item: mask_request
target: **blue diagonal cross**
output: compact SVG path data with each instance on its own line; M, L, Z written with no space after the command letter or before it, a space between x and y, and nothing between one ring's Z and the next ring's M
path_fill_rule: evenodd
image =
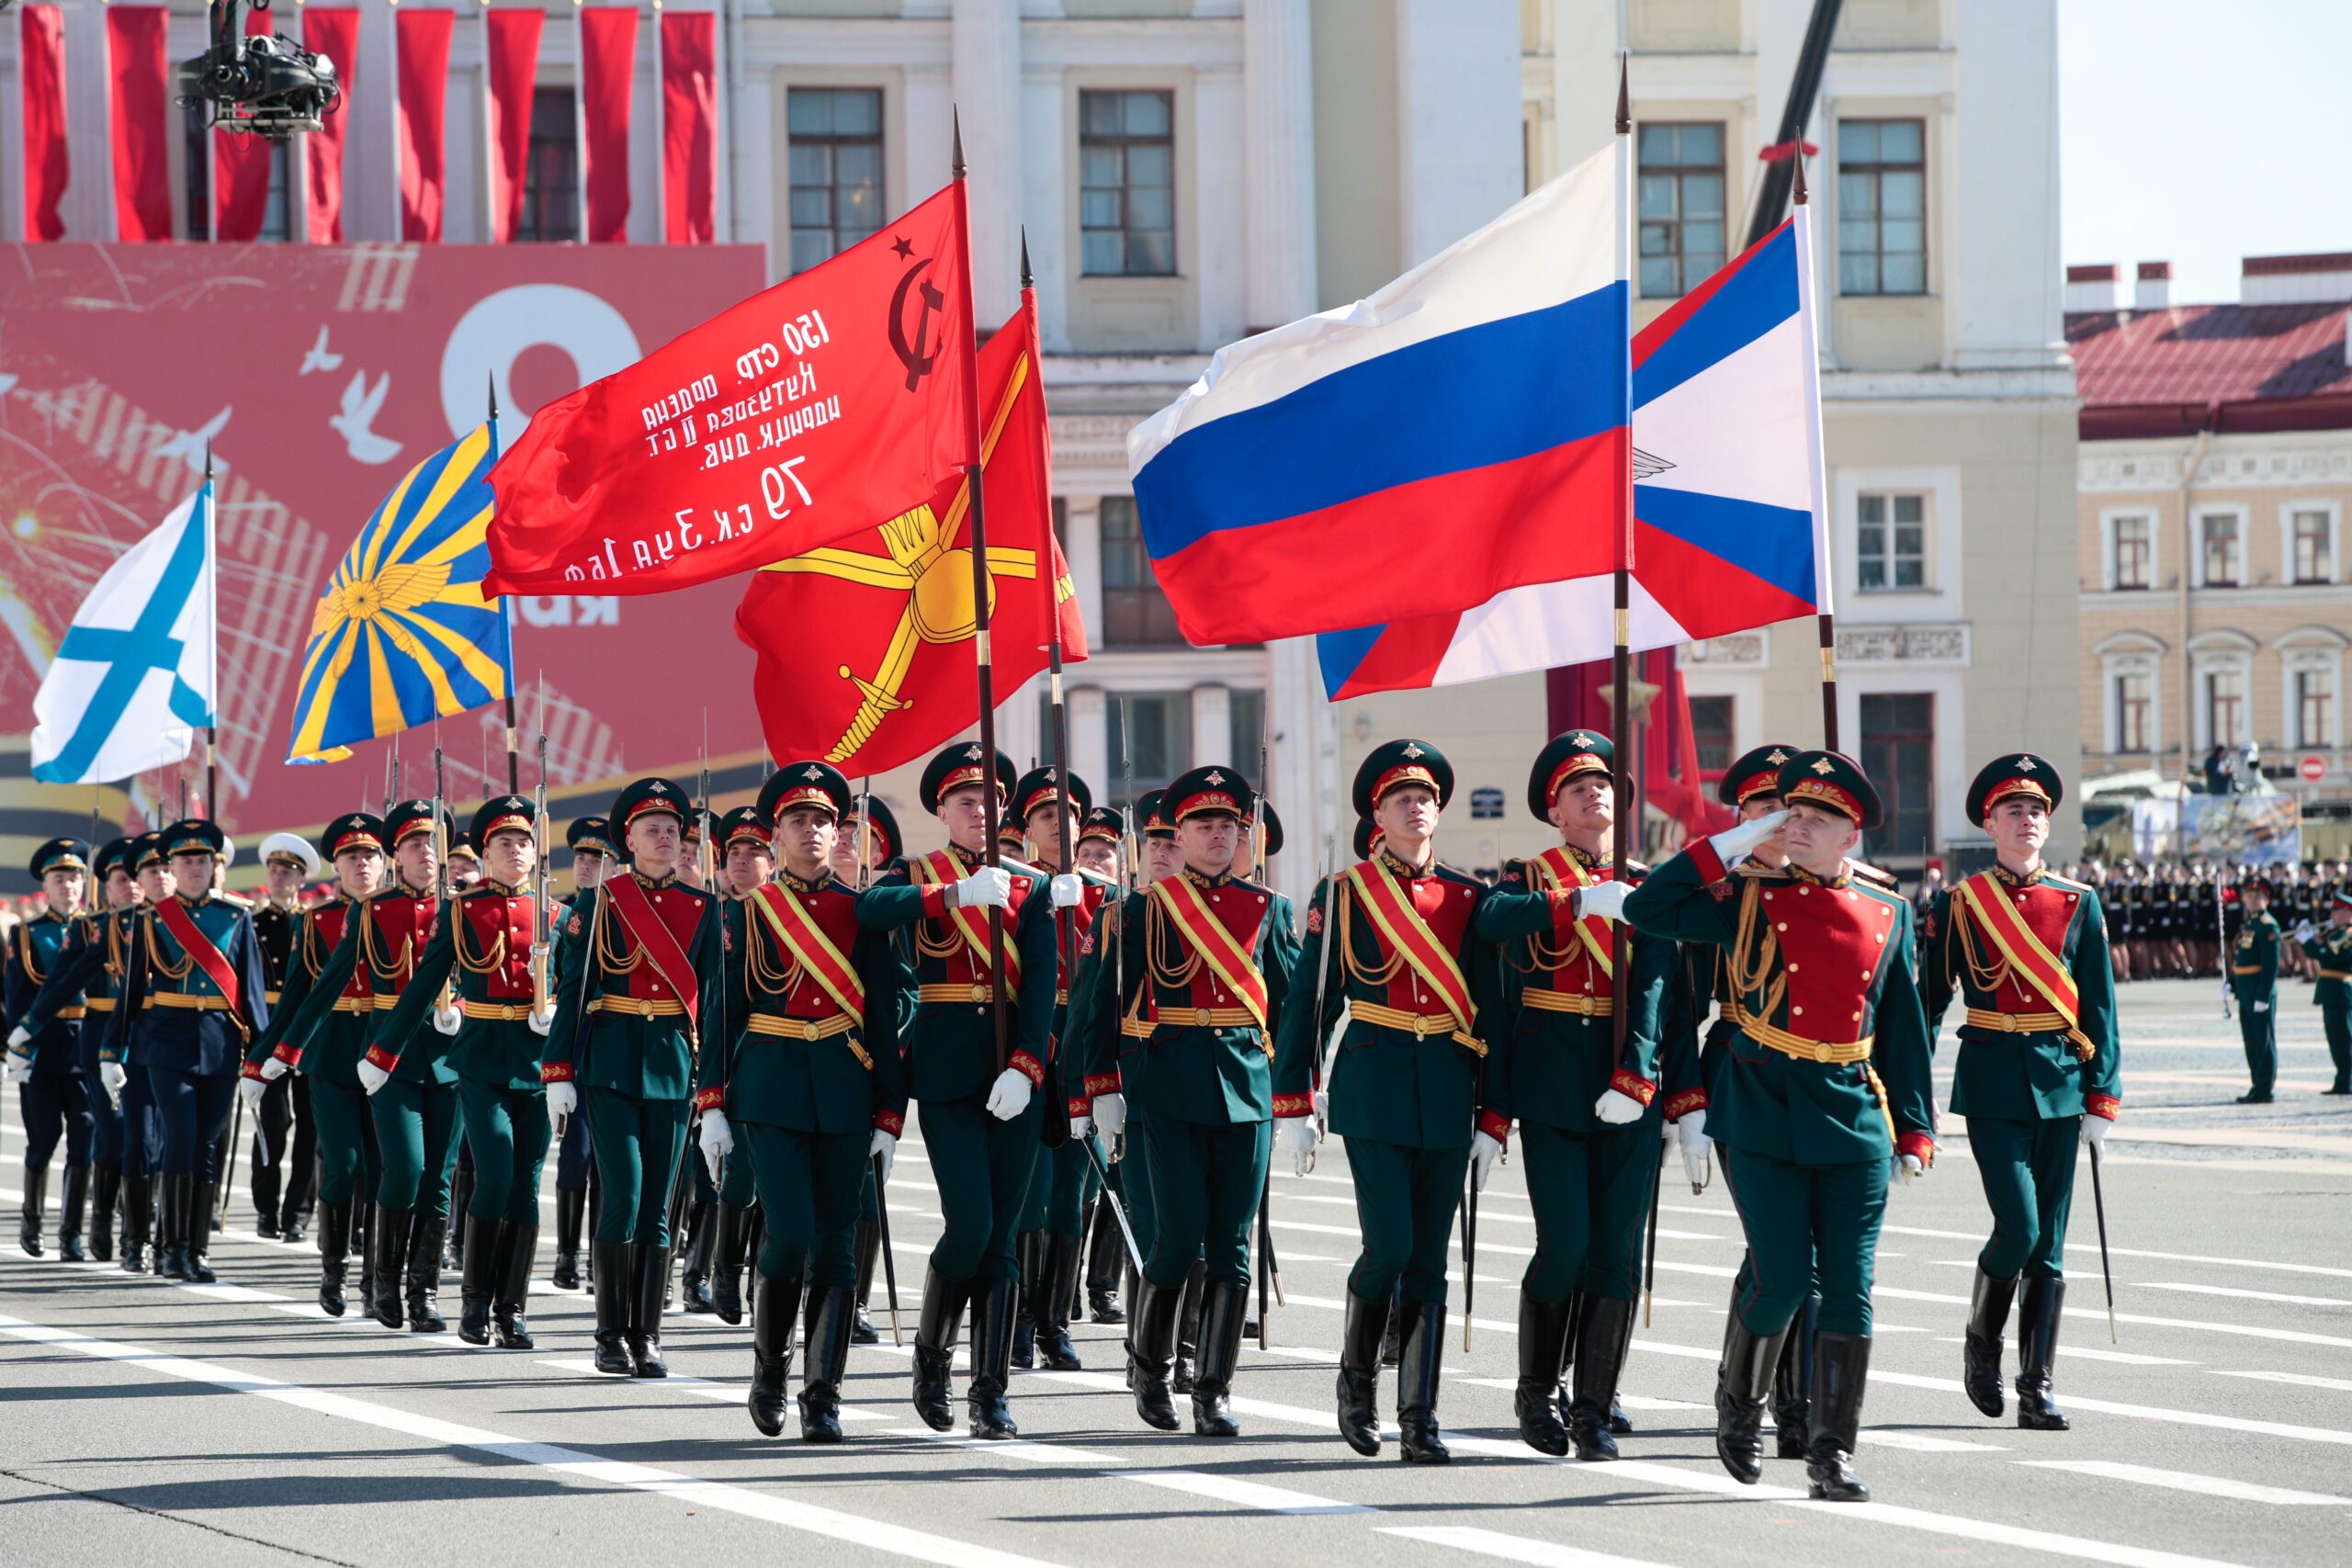
M185 644L170 633L196 584L207 558L209 494L201 495L147 602L131 627L121 629L71 626L58 650L57 659L108 665L70 739L56 757L31 769L35 778L52 783L78 783L117 726L151 670L166 670L174 675L168 710L182 723L194 727L214 722L210 704L176 673Z

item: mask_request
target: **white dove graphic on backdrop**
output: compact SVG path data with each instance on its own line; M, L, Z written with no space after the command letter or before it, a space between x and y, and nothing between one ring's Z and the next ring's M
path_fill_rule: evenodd
M315 344L305 354L298 375L306 376L314 372L330 372L339 368L344 360L344 355L329 351L329 328L322 325L319 330Z
M349 456L356 461L375 467L390 462L402 448L402 444L375 434L370 427L389 392L390 372L381 373L371 388L366 371L357 372L342 393L339 413L330 416L329 424L345 437Z
M155 455L167 458L177 457L193 472L200 475L205 471L209 445L218 438L232 415L233 406L224 406L213 418L199 427L165 432L157 437L153 449ZM214 457L211 462L215 469L226 469L226 461Z

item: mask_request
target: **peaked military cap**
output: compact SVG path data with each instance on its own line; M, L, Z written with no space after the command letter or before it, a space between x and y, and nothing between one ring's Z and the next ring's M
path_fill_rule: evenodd
M1271 860L1281 852L1284 840L1281 820L1273 807L1261 796L1257 803L1258 813L1262 816L1264 824L1264 859ZM1256 826L1254 818L1251 826Z
M853 815L863 813L866 832L881 845L885 863L899 859L903 852L903 840L893 811L879 796L869 794L854 797L853 804Z
M1823 750L1796 752L1782 767L1779 775L1779 795L1784 807L1804 802L1836 812L1856 821L1866 831L1881 826L1883 809L1879 795L1858 763L1840 753Z
M989 778L991 770L978 742L960 742L938 752L926 766L920 781L919 798L925 813L936 814L944 798L959 788L979 784ZM1017 781L1016 772L1010 759L998 750L993 760L993 773L1001 795L1009 795Z
M119 869L128 874L132 874L139 840L134 836L125 836L110 840L97 850L92 861L94 877L102 884L114 870Z
M415 799L395 803L386 816L387 848L397 848L399 843L418 833L431 835L436 827L433 804L429 799ZM452 840L455 836L454 816L445 812L441 826Z
M1193 768L1176 777L1163 793L1161 810L1172 828L1193 815L1224 814L1247 821L1257 799L1248 781L1235 768L1213 766Z
M764 839L786 809L809 805L828 810L837 822L850 813L853 793L847 778L835 766L822 761L793 761L779 767L762 786L757 804L757 823Z
M602 816L583 816L573 819L566 829L566 846L575 853L586 852L607 856L614 854L608 820Z
M1382 829L1369 818L1360 818L1355 827L1351 841L1356 859L1360 862L1372 859L1385 835Z
M376 816L363 812L355 812L336 818L322 832L317 841L319 852L330 863L341 853L352 850L383 850L387 832L385 823Z
M1366 756L1355 774L1352 794L1353 804L1360 817L1372 818L1379 800L1393 789L1409 784L1419 784L1431 789L1441 808L1449 801L1454 782L1453 767L1442 752L1427 742L1411 739L1401 739L1382 743Z
M475 846L486 846L494 834L503 831L520 831L533 836L536 844L536 807L529 797L516 794L491 796L478 808L471 820L468 836Z
M226 837L218 825L201 818L187 818L168 826L159 833L163 854L167 857L181 854L209 853L219 856L223 854L227 844Z
M322 874L324 866L323 859L309 841L295 833L281 831L267 835L259 848L264 865L284 863L297 866L306 880L315 879Z
M2267 897L2275 897L2278 890L2275 881L2268 874L2257 873L2246 877L2241 885L2241 893L2259 890Z
M134 848L130 864L134 873L150 865L163 865L165 860L161 831L150 831L140 835L133 840Z
M1722 804L1736 807L1759 795L1778 796L1780 771L1800 748L1781 743L1770 743L1750 750L1734 761L1717 783L1717 795Z
M1079 834L1080 841L1100 840L1117 845L1123 838L1125 829L1125 816L1117 808L1106 806L1091 807L1086 813Z
M1014 820L1024 824L1035 810L1051 803L1057 794L1057 772L1052 765L1034 768L1020 778L1012 792L1010 816ZM1082 821L1093 804L1092 791L1081 776L1073 770L1069 775L1070 795Z
M1981 827L1986 823L1992 807L2001 800L2018 795L2041 799L2052 811L2064 797L2064 784L2057 769L2047 759L2026 751L2001 755L1980 770L1969 788L1964 801L1968 819Z
M628 827L637 818L651 814L669 814L678 819L683 831L691 817L690 798L684 789L673 781L657 775L635 780L617 793L608 817L612 840L625 841Z
M1141 796L1136 807L1141 833L1145 836L1173 837L1173 823L1162 814L1167 792L1154 789Z
M1547 824L1560 788L1573 778L1596 772L1606 777L1613 767L1613 743L1596 730L1571 729L1551 739L1539 753L1532 768L1528 784L1528 804L1532 814Z
M90 847L85 841L72 838L55 838L40 845L30 857L29 867L33 880L39 881L53 870L87 871L89 863Z
M763 850L772 847L771 825L762 818L758 806L738 807L723 815L719 820L719 834L722 850L741 841L751 843Z
M2332 907L2352 910L2352 886L2338 886L2334 892L2332 897Z
M453 834L448 840L448 853L450 860L454 863L461 859L474 862L479 864L481 856L478 845L479 840L469 829ZM528 830L526 824L524 830Z

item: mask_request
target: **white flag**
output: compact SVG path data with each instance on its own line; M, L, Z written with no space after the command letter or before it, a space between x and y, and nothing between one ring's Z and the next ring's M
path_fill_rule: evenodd
M211 489L209 481L109 567L80 606L35 697L30 772L40 781L62 784L113 782L187 759L198 728L215 724L216 654L215 565L212 558Z

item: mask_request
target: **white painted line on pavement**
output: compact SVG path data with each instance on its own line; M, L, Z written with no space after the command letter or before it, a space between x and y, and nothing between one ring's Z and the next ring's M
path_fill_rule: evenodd
M924 1427L897 1427L877 1435L922 1440L1026 1462L1055 1465L1120 1466L1128 1461L1122 1456L1055 1443L1019 1438L1006 1439L976 1438L970 1435L968 1427L959 1427L943 1433Z
M2028 1467L2068 1472L2206 1495L2280 1506L2346 1506L2352 1498L2262 1485L2217 1477L2163 1470L2120 1462L2086 1460L2083 1461L2014 1461Z
M198 1360L0 1315L0 1335L47 1345L233 1393L244 1393L448 1447L464 1449L607 1486L626 1487L949 1568L1048 1568L1042 1561L898 1525L657 1468L610 1460L582 1450L531 1441Z
M2116 1323L2183 1329L2352 1349L2352 1338L2300 1331L2203 1320L2188 1320L2117 1312ZM1897 1288L1876 1283L1872 1296L1897 1300L1918 1301L1966 1307L1970 1299L1964 1296ZM2104 1304L2086 1300L2068 1304L2066 1316L2084 1320L2086 1325L2106 1323ZM1668 1266L1661 1259L1660 1269Z
M1863 1442L1877 1446L1915 1451L1942 1453L2005 1451L2002 1446L1984 1444L1935 1437L1899 1429L1866 1427L1859 1434Z
M2069 1393L2063 1403L2073 1409L2175 1424L2212 1427L2335 1445L2352 1446L2352 1431L2248 1419L2199 1411L2177 1410L2102 1400ZM1868 1374L1870 1382L1956 1393L1963 1392L1961 1381L1872 1369Z
M2216 1375L2346 1392L2352 1392L2352 1380L2338 1379L2307 1374L2263 1371L2225 1370L2216 1368L2208 1370Z
M1291 1515L1370 1514L1380 1510L1362 1505L1351 1504L1217 1473L1183 1470L1119 1471L1109 1472L1113 1477L1269 1512Z
M2063 1348L2063 1357L2067 1359L2091 1359L2121 1364L2156 1366L2192 1366L2199 1364L2192 1360L2119 1351L2068 1344ZM1938 1343L1959 1345L1965 1343L1963 1337L1939 1337Z
M1414 1540L1474 1554L1532 1565L1535 1568L1658 1568L1656 1564L1552 1542L1542 1541L1474 1527L1444 1526L1437 1527L1376 1527L1375 1533Z
M2352 1306L2352 1300L2311 1296L2188 1283L2130 1281L2130 1289L2165 1291L2267 1302L2287 1304L2339 1308Z

